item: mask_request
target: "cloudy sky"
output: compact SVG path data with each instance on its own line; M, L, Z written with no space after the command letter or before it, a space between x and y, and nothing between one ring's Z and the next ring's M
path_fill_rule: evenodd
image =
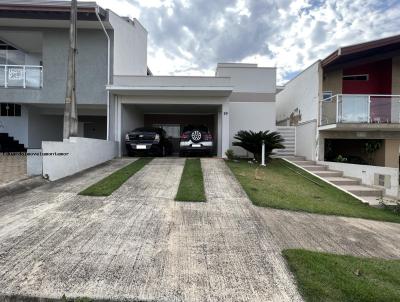
M276 66L278 70L278 83L283 83L317 60L323 58L336 49L338 45L347 45L397 34L400 34L400 0L223 0L97 0L98 4L105 8L109 8L121 15L137 18L149 31L148 65L154 74L195 75L213 75L217 62L244 62L257 63L261 66Z

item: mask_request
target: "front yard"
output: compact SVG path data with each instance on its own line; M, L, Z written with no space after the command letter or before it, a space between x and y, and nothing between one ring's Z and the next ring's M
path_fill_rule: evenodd
M386 260L338 255L300 250L284 250L283 254L296 278L299 289L304 298L307 302L314 301L323 301L328 302L332 301L373 302L400 301L400 260Z
M387 209L380 209L371 207L362 203L356 199L349 195L322 181L308 173L279 159L274 159L264 168L254 164L250 164L246 161L232 162L234 161L225 161L235 175L252 202L257 206L308 212L313 213L354 217L383 221L395 222L400 223L400 215L394 213Z

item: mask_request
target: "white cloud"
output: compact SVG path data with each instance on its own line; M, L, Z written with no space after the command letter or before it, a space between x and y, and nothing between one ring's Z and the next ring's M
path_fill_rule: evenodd
M149 53L148 64L155 74L213 74L217 61L253 62L265 66L278 66L278 82L281 83L317 60L323 58L340 46L346 45L397 34L400 27L400 2L396 0L323 0L217 0L97 0L101 6L112 9L119 14L138 18L149 31Z

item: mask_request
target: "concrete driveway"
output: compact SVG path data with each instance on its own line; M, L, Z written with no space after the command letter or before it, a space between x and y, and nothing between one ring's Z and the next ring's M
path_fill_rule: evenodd
M395 224L265 209L253 207L222 160L214 159L202 160L208 203L181 203L173 201L183 168L184 159L173 159L156 159L131 178L109 198L78 197L77 192L131 161L131 159L116 160L109 164L63 181L46 185L21 195L0 199L0 296L34 296L58 298L64 294L68 297L90 297L96 299L123 299L149 301L302 301L280 252L284 247L305 247L311 249L390 258L400 257L400 226Z

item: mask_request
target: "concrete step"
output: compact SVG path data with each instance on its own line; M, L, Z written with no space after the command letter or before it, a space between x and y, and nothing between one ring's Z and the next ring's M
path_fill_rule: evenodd
M339 171L325 170L327 171L315 171L311 172L319 176L324 178L327 177L341 177L343 174L343 172Z
M340 187L354 194L355 195L362 197L365 196L381 196L383 192L383 190L382 189L378 189L365 186L357 185L341 185Z
M339 185L358 185L360 182L360 180L343 177L325 177L323 178L334 184Z
M307 166L316 165L314 161L300 160L290 160L294 163L300 166Z
M309 171L323 171L327 170L327 166L317 165L301 165L301 167Z
M298 156L292 155L294 156L290 156L284 157L284 158L294 163L296 163L302 161L306 161L305 158L306 157Z

